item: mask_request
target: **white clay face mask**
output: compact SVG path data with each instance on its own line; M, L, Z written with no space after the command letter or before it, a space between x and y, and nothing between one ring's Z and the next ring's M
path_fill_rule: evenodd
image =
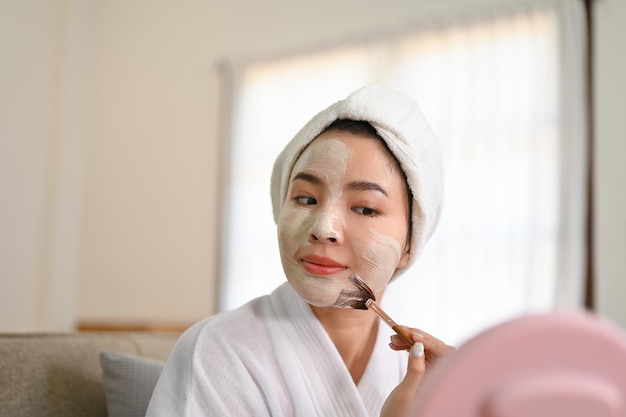
M386 287L395 271L402 255L402 248L399 242L394 238L384 234L375 229L369 229L371 241L356 241L354 244L354 251L360 253L363 259L358 275L366 282L372 291L376 293L381 291Z
M355 287L349 280L350 274L357 273L374 292L380 292L385 288L395 271L402 256L402 246L397 239L376 228L363 226L364 220L354 213L343 191L346 178L360 173L359 166L375 166L380 164L372 150L365 152L351 149L341 139L341 133L336 133L331 136L322 136L311 143L303 153L294 166L292 177L300 173L311 174L322 180L322 184L313 185L301 180L292 183L278 222L279 243L283 267L289 281L298 294L310 304L319 307L327 307L335 305L342 290ZM388 169L373 170L378 173L379 182L388 183L393 172ZM315 199L315 205L296 204L303 199L293 199L302 196ZM320 239L337 239L331 244L321 244ZM376 145L376 139L357 139ZM403 180L394 179L400 186L404 186ZM385 152L379 145L374 151ZM356 158L367 158L364 162Z

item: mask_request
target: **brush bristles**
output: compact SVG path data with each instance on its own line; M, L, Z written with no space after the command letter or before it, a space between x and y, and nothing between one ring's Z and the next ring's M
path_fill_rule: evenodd
M356 287L356 289L342 289L334 305L335 307L368 310L367 301L371 300L375 301L375 297L372 291L358 275L354 274L349 277L349 278Z
M349 278L355 284L362 294L363 296L363 302L367 301L367 299L371 299L375 301L376 300L375 296L373 292L367 284L357 275L356 274L352 274Z
M334 305L336 307L343 308L347 308L367 310L366 303L365 305L366 300L363 299L363 294L361 290L349 289L343 289Z

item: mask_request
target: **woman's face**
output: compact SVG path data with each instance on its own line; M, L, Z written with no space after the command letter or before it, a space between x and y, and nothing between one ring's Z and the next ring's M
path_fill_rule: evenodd
M404 177L381 142L377 139L345 132L328 131L317 137L305 150L297 161L292 172L287 196L278 221L278 231L281 259L287 278L296 291L311 305L322 307L334 306L342 289L354 289L349 279L350 274L358 274L376 294L383 291L396 269L406 266L409 257L407 239L409 223L408 198Z

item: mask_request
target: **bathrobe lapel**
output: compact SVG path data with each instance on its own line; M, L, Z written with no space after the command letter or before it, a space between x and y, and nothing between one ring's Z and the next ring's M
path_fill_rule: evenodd
M270 296L269 303L264 304L267 329L283 375L298 416L325 416L350 417L377 416L384 400L392 389L398 384L404 372L399 365L398 354L389 349L385 340L389 334L379 330L379 336L370 363L357 387L354 383L336 348L307 303L300 298L288 283L280 287Z

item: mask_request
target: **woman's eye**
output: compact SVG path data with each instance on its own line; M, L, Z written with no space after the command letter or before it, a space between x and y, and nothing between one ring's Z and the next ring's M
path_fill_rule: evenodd
M373 216L377 214L377 211L374 209L367 207L357 207L353 210L359 214L366 216Z
M298 197L295 197L294 199L298 204L303 205L313 205L317 203L317 202L314 198L306 196L302 196Z

